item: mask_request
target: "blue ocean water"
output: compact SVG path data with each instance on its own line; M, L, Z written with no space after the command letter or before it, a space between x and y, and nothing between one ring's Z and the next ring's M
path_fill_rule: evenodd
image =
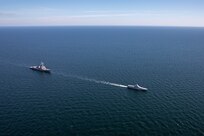
M155 27L0 27L0 135L4 136L7 135L17 136L21 135L32 136L40 135L59 136L75 135L79 136L104 135L156 135L204 135L204 62L204 28ZM52 69L52 73L48 74L32 71L27 67L39 64L42 60L47 67ZM121 85L135 84L135 82L149 89L147 92L128 90Z

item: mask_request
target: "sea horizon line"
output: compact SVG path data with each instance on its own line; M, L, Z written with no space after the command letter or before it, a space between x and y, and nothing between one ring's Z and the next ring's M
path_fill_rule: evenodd
M169 26L171 25L167 26L169 25L165 26L161 25L162 26L156 25L0 25L1 29L3 27L159 27L163 28L161 27L165 28L164 27L168 28L166 27L173 28L204 28L204 26Z

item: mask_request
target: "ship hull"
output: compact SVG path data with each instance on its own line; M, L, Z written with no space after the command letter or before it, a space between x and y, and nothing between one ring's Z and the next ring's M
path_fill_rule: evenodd
M133 85L129 85L128 84L127 89L134 90L143 91L147 91L149 89L145 88L142 88L136 87Z
M40 69L36 67L30 67L31 70L37 71L45 73L51 73L50 69L45 69L47 70Z

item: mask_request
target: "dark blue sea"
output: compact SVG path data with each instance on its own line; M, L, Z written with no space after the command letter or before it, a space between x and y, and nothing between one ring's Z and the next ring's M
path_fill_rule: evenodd
M170 136L181 135L199 136L204 135L204 28L172 27L110 27L0 27L0 136L73 136L126 136L130 135L147 136L162 136L166 135ZM42 61L52 70L51 74L37 72L29 69L29 66L37 65ZM124 87L129 84L137 84L149 88L148 92L129 90Z

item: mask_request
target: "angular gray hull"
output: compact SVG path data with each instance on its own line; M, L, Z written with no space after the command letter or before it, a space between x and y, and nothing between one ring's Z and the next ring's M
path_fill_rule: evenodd
M30 67L31 70L42 72L47 73L51 73L50 69L47 69L45 70L34 67Z
M149 89L142 87L132 85L128 85L127 88L128 89L134 90L147 91Z

